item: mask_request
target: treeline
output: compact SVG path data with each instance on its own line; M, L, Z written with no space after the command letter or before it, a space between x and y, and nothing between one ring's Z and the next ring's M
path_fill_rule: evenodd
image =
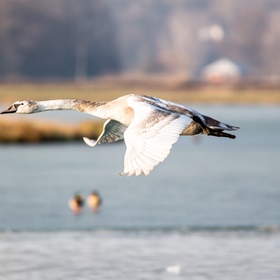
M0 77L33 77L37 78L46 77L59 77L63 78L72 77L81 77L98 75L119 70L119 62L116 42L115 25L107 9L102 0L96 0L92 1L86 0L50 0L46 1L38 0L0 0Z
M174 1L166 0L147 1L113 0L107 0L111 9L117 19L119 35L123 38L120 42L121 60L126 69L132 70L139 69L146 72L154 72L165 71L169 73L183 74L187 77L199 78L203 66L223 57L228 58L239 64L245 74L249 77L257 78L266 77L279 77L280 69L280 54L279 50L280 40L280 0L256 0L252 1L236 0L178 0Z
M90 77L110 73L129 72L181 74L187 77L198 77L204 65L222 57L226 57L235 61L245 69L249 77L277 77L280 72L280 54L279 50L280 40L280 0L256 0L252 1L236 0L160 0L150 1L108 0L0 0L0 78L11 77L22 77L39 78L43 77L76 78Z

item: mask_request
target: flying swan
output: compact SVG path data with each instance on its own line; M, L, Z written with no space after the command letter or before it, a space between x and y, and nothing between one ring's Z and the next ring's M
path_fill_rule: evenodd
M54 110L73 110L94 115L107 120L104 124L103 131L96 141L83 137L85 143L92 147L98 144L108 143L124 139L127 148L124 160L124 171L119 174L133 175L137 176L141 174L148 175L153 169L157 165L167 157L173 144L177 141L180 135L190 135L203 134L220 137L227 137L232 139L236 136L223 132L237 130L239 127L228 125L212 118L201 114L194 110L172 102L150 96L134 94L129 94L107 102L98 102L70 99L39 101L17 101L6 110L2 111L1 114L13 113L24 114L28 114Z

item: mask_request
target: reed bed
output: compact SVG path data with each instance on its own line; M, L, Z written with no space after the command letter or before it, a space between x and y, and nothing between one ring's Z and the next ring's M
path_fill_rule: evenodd
M92 139L97 139L98 135L101 133L103 124L100 122L94 122L88 121L75 125L66 124L62 123L56 123L44 121L24 120L12 120L0 120L0 143L12 143L16 144L21 143L34 143L51 142L74 141L81 140L81 138L85 136Z

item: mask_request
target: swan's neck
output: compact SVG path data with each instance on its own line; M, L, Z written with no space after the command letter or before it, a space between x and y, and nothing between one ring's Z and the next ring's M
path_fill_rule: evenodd
M38 102L38 112L48 111L57 110L74 110L74 106L75 102L72 102L75 100L70 100L66 99L64 100L54 100L42 101Z
M106 103L108 102L97 102L80 100L70 99L63 99L59 100L54 100L42 101L38 102L38 107L37 112L49 111L56 110L73 110L90 114L94 115L101 118L106 118L106 110L104 110L104 105L108 104Z

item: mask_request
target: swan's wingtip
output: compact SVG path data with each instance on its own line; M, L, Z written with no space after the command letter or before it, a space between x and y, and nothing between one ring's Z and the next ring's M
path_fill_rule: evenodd
M150 171L136 170L138 171L130 171L124 172L126 171L120 172L119 173L120 176L127 175L127 177L129 177L133 175L136 177L137 176L142 175L146 176L149 175Z
M134 174L130 172L126 172L122 171L124 172L119 172L119 175L122 176L127 175L125 176L129 177Z
M86 137L83 137L83 140L88 146L93 147L97 144L97 141L90 139Z

